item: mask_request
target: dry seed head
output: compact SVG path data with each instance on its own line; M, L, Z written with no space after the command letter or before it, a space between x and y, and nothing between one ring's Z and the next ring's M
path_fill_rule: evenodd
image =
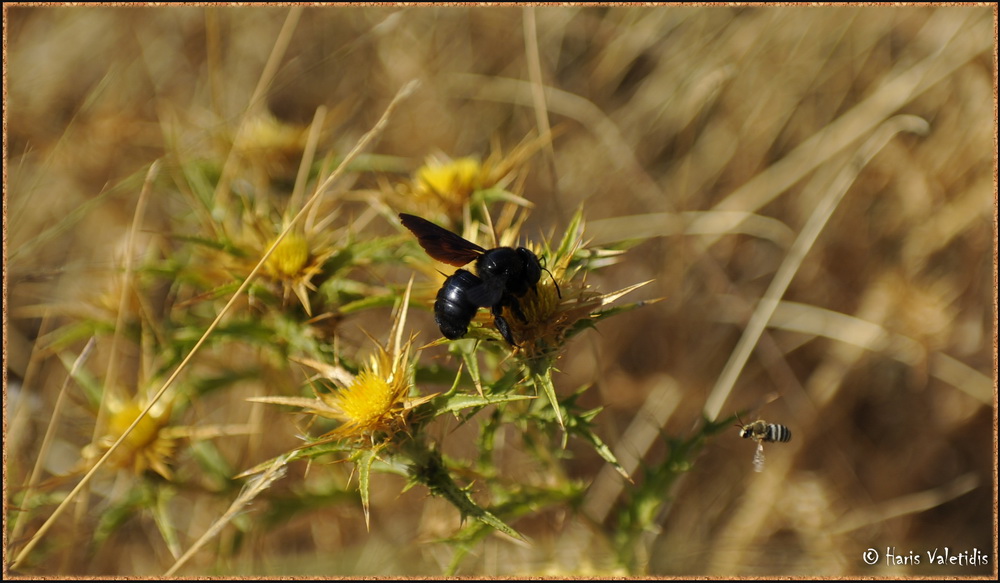
M305 148L306 140L306 132L304 128L283 123L268 113L250 118L244 127L241 139L234 144L236 153L245 160L250 168L263 170L267 175L290 177L294 175Z
M584 301L587 295L584 285L567 277L567 268L572 252L562 257L548 257L549 267L542 271L541 278L533 289L518 299L519 305L527 321L522 321L507 308L505 308L505 317L510 325L523 355L529 360L549 355L557 351L563 344L565 331L579 318L589 316L591 305ZM541 258L545 256L538 247L529 246L530 250Z
M530 291L518 300L527 321L523 322L506 310L505 315L519 344L519 350L525 360L539 363L546 362L550 363L559 356L571 332L578 331L582 321L597 317L603 307L643 284L604 294L591 290L585 281L586 269L572 263L574 257L583 246L583 220L576 220L571 223L562 245L548 254L538 248L531 249L547 263L547 271L543 271L534 293Z

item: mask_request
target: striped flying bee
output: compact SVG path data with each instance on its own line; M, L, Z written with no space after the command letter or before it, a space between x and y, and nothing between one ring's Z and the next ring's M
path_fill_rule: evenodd
M744 424L737 414L739 422L736 426L740 428L739 435L744 438L750 438L757 442L757 448L754 455L753 462L755 471L759 472L763 471L764 463L765 459L763 451L763 442L788 442L791 438L791 431L784 425L769 423L761 419L748 424Z

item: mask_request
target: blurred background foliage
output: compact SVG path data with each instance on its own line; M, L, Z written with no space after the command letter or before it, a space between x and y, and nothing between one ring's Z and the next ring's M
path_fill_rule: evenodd
M256 289L237 309L284 301L296 318L272 315L264 328L237 318L226 321L181 380L184 396L139 429L159 436L146 454L121 461L132 476L95 481L86 502L61 518L17 575L160 575L223 513L245 484L233 476L301 444L299 417L247 398L301 389L307 375L286 360L302 347L361 361L371 337L385 341L392 299L415 271L402 263L420 250L381 217L407 210L404 185L429 156L486 158L544 132L542 103L555 137L527 160L517 192L533 204L520 239L556 245L581 204L589 245L629 247L618 262L587 275L587 284L606 293L651 279L632 299L665 299L617 316L570 340L552 378L558 394L584 411L604 408L587 422L635 480L628 484L590 443L570 438L564 449L511 433L481 434L452 423L437 434L449 459L473 460L488 447L495 479L547 485L509 500L494 490L492 504L529 543L470 527L451 504L386 473L370 483L370 532L349 464L295 464L183 569L190 575L773 575L974 575L996 571L995 464L995 7L327 7L302 9L251 122L242 117L291 12L289 7L5 7L6 217L5 568L67 491L96 444L95 415L103 384L142 388L102 413L115 422L170 373L275 236L245 193L292 191L308 125L320 106L327 109L311 178L328 171L373 125L400 87L417 78L422 85L398 110L303 236L325 252L318 305L304 305L295 282ZM755 307L813 211L878 127L899 113L920 117L930 126L926 134L900 133L863 166L798 270L730 393L714 389ZM753 443L739 439L730 415L788 425L794 440L765 446L766 470L752 472ZM457 366L444 347L425 350L422 394L448 389L451 378L434 370ZM231 151L241 162L227 192L246 208L209 199ZM146 171L157 158L164 161L136 234L129 236ZM927 550L990 554L988 564L933 566ZM429 309L410 309L409 324L421 345L439 338ZM863 563L867 549L922 556L920 564ZM130 250L135 263L134 294L122 295L122 267ZM66 386L67 373L91 336L100 339ZM485 505L493 482L470 480L470 492ZM301 311L328 317L303 335ZM232 148L239 130L253 135L256 148ZM726 396L719 409L703 417L712 394ZM111 347L114 331L127 329L129 342ZM176 298L178 282L204 294ZM414 285L435 289L423 274Z

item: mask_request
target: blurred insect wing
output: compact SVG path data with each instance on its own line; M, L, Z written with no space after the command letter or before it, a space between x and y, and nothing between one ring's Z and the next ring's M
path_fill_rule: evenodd
M765 458L763 450L763 442L758 441L757 447L753 458L753 462L754 468L756 472L762 472L764 468Z
M425 219L410 214L400 213L399 217L403 225L417 237L419 243L429 256L444 263L458 267L468 264L484 253L485 249Z

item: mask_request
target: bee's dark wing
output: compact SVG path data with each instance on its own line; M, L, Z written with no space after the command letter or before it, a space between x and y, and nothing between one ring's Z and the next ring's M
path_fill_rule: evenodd
M457 267L463 266L474 260L486 251L483 248L425 219L413 215L401 213L399 216L402 224L416 236L421 247L434 259Z
M504 286L502 280L491 279L471 288L466 291L466 299L473 304L482 307L492 307L500 302L504 292Z

